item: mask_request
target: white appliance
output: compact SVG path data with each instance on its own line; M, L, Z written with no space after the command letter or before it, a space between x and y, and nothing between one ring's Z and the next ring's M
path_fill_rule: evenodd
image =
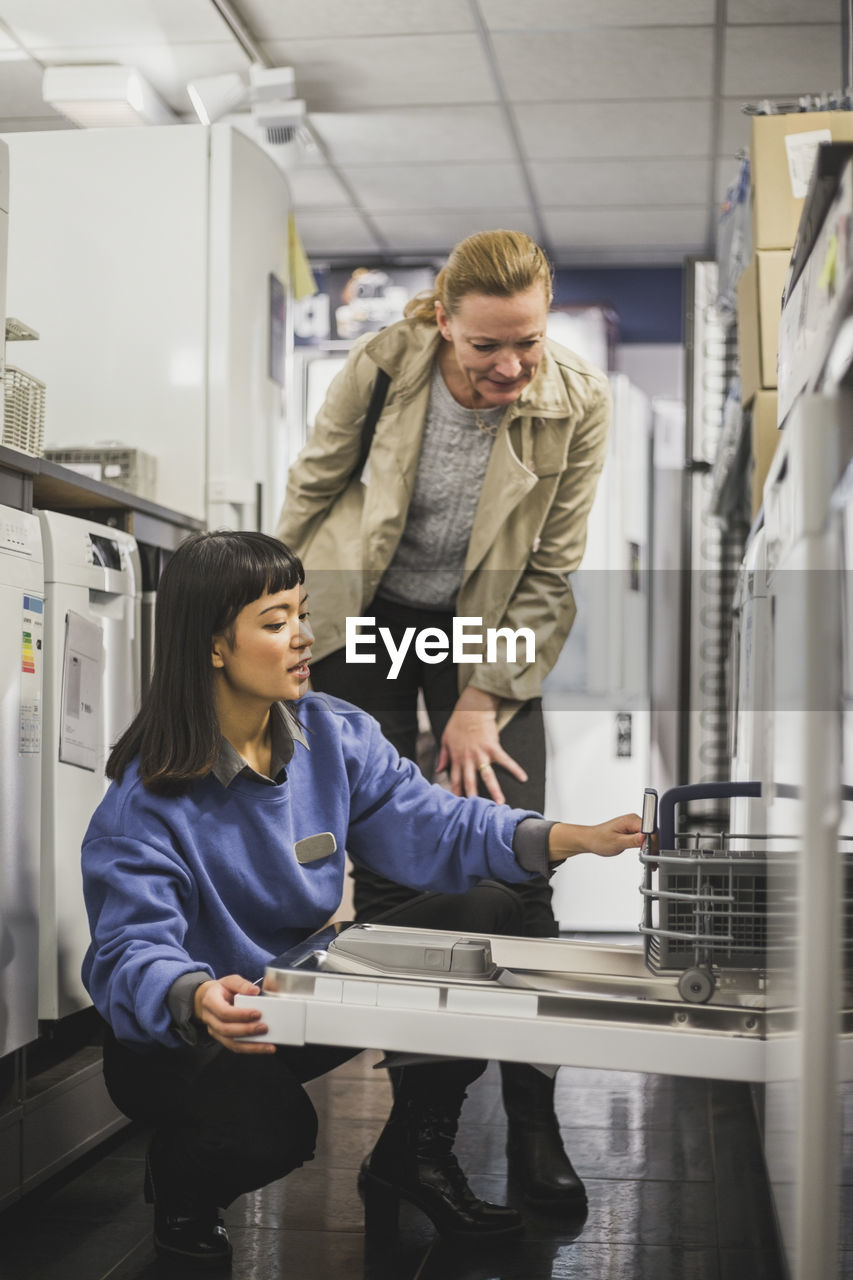
M289 412L292 428L288 434L292 461L304 445L314 425L317 413L324 401L332 380L345 366L349 349L342 349L342 343L334 349L317 348L306 346L297 347L294 353Z
M45 682L39 966L39 1018L56 1019L91 1003L80 979L80 967L90 938L83 899L80 858L82 840L91 816L106 791L105 764L111 747L138 709L141 671L140 648L141 574L137 546L131 534L71 516L50 511L40 511L45 567Z
M290 366L288 255L289 190L283 173L270 156L245 135L224 125L152 129L64 130L6 135L11 163L8 306L41 332L27 369L46 383L45 445L57 447L117 441L157 456L157 502L215 526L271 528L281 506L288 463L284 389Z
M9 200L9 158L8 147L0 140L0 423L3 423L4 407L5 338L6 318L8 222Z
M581 567L572 580L578 614L564 649L543 687L543 705L547 742L546 817L592 824L635 808L649 780L650 720L648 690L648 550L650 426L650 402L623 374L611 377L614 409L607 455L588 522L587 544ZM641 912L639 888L642 873L635 859L621 858L609 862L583 857L569 860L552 879L554 912L562 931L637 931Z
M768 940L773 961L768 974L769 1031L765 1107L765 1155L790 1274L796 1280L838 1275L842 1086L853 1075L844 1008L850 998L841 981L843 928L848 928L843 859L839 845L842 717L842 525L832 496L853 454L853 417L840 399L805 395L797 401L786 424L764 488L767 578L772 594L772 643L765 657L772 673L773 711L770 731L767 823L769 838L767 861Z
M0 706L0 850L0 1057L38 1038L38 938L41 777L43 737L42 702L44 640L44 591L41 537L37 517L5 506L0 507L0 670L3 674L3 691Z
M617 1069L729 1079L763 1080L764 1051L762 1014L747 995L716 992L708 1004L687 1004L680 998L675 978L649 973L639 944L610 946L600 942L503 937L356 924L338 936L332 926L268 965L261 997L267 1040L285 1044L331 1044L402 1052ZM256 1008L259 997L237 996L236 1004Z
M770 656L772 649L773 599L767 571L767 548L766 529L762 526L755 531L747 545L742 565L737 577L732 612L733 619L729 677L731 697L731 779L737 782L766 782L772 776L773 672ZM732 847L750 847L750 836L766 833L766 794L759 797L737 797L731 800L729 831L742 837Z

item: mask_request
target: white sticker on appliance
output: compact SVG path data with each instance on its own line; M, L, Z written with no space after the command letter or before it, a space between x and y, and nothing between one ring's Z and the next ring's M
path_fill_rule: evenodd
M102 678L104 660L103 633L99 624L69 610L66 615L66 626L62 673L59 760L91 771L97 768L98 731L101 720Z
M831 132L828 128L807 132L785 135L785 142L793 198L801 198L806 195L812 170L814 166L819 144L832 141Z
M20 723L19 730L19 755L40 754L42 738L42 678L44 614L44 600L40 597L26 592L23 596L22 623Z

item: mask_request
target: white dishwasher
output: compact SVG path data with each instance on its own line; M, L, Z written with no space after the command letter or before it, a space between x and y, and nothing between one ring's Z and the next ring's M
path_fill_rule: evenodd
M138 709L141 673L140 643L141 576L135 539L128 533L62 513L40 511L44 549L46 610L45 721L43 772L39 971L39 1018L54 1020L91 1004L79 972L90 937L82 890L80 851L85 830L106 789L105 766L110 749Z
M745 964L741 953L729 964L725 937L715 934L712 947L696 946L697 924L707 913L703 890L688 907L672 915L666 862L706 880L709 855L703 849L699 860L673 836L675 808L708 788L675 788L661 798L661 848L641 855L644 873L646 922L644 942L639 945L466 934L372 924L332 925L270 963L263 980L263 1013L268 1039L278 1043L343 1045L400 1052L534 1062L544 1066L568 1065L753 1081L764 1079L765 979L764 957L754 950ZM644 800L644 830L655 832L656 793L647 790ZM258 997L237 997L238 1004L256 1005ZM726 921L731 922L732 908L726 896ZM661 941L670 945L661 964ZM676 932L682 948L672 945Z
M0 669L4 675L0 706L0 850L0 1058L36 1039L38 1031L38 1001L37 997L39 874L44 602L42 548L37 517L5 506L0 507Z

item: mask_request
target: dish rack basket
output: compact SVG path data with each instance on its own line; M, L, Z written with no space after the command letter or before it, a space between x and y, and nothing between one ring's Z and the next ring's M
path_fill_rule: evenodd
M3 380L3 421L2 444L37 457L43 455L43 446L45 411L45 383L15 366L7 364Z
M675 834L675 810L678 804L698 800L761 795L761 784L725 782L672 788L661 796L658 806L657 793L647 789L644 800L643 830L648 836L658 830L658 850L646 847L640 856L645 873L640 890L643 902L642 932L647 966L654 973L680 973L678 988L683 1000L704 1004L715 991L717 977L725 970L748 970L758 973L766 970L770 945L768 934L767 858L762 836L735 835L729 832Z

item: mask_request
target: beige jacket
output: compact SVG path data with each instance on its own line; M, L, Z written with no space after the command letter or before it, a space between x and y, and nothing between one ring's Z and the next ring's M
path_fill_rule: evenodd
M482 630L490 627L531 628L536 636L536 663L527 664L524 644L519 645L516 662L485 663L468 662L459 665L460 691L467 683L500 697L499 725L505 724L523 702L540 694L542 681L555 663L575 617L575 604L568 577L580 564L585 545L587 517L604 460L611 405L606 375L550 339L535 378L503 416L482 486L457 603L456 615L483 619ZM316 659L335 651L345 644L345 618L364 614L395 551L405 525L416 472L434 362L440 339L437 328L419 322L403 321L357 341L343 370L334 378L307 443L291 469L276 534L304 559ZM353 476L360 455L362 427L378 365L392 378L363 475Z

